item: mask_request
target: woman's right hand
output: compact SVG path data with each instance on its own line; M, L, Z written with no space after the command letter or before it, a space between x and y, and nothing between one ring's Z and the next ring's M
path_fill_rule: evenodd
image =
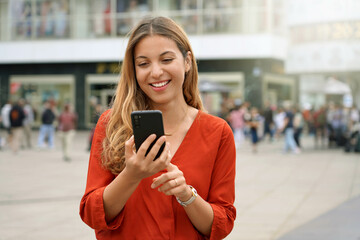
M128 173L126 174L131 177L135 180L140 180L147 177L151 176L162 170L167 168L170 162L171 158L170 147L166 140L165 136L160 137L153 146L148 154L145 156L147 150L151 144L156 138L156 134L152 134L146 139L140 147L136 153L135 148L134 135L125 143L125 162L126 166L124 170ZM164 149L160 157L153 161L157 154L160 148L165 142L166 144Z
M146 150L157 137L153 134L146 139L139 149L137 153L135 151L135 145L133 135L125 144L125 163L126 165L124 169L104 190L103 197L106 221L109 223L118 215L125 205L127 201L142 179L151 176L164 169L169 165L171 158L169 143L167 143L160 157L153 161L162 145L166 140L165 136L159 138L145 158Z

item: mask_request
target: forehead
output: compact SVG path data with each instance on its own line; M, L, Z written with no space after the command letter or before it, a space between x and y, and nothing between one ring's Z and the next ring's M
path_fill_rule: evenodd
M171 51L176 53L180 53L180 51L177 46L174 40L170 39L170 38L159 35L151 35L153 36L148 36L144 38L138 42L134 49L134 55L135 57L141 55L150 55L155 54L157 55L162 53L166 51Z

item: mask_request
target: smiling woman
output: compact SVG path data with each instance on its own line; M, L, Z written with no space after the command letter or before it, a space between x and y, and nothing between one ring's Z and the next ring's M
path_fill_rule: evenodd
M96 128L91 151L86 190L80 205L80 214L84 222L95 229L97 239L111 239L115 238L134 239L221 239L228 235L232 229L236 214L234 206L235 190L234 182L235 176L235 149L232 131L225 121L204 112L198 88L198 75L196 61L188 39L183 30L172 19L161 17L143 19L131 32L122 67L121 76L115 95L112 108L101 115ZM163 115L164 131L168 134L159 138L149 152L146 153L150 145L156 138L155 134L150 135L136 152L134 148L130 116L132 112L138 110L160 110ZM167 143L161 155L153 161L162 143Z
M183 103L185 109L184 95L183 97L182 86L184 82L184 74L190 70L191 64L191 53L189 50L184 57L174 41L166 37L155 35L146 37L138 43L134 50L136 78L141 89L151 101L151 105L155 105L164 103L170 107Z

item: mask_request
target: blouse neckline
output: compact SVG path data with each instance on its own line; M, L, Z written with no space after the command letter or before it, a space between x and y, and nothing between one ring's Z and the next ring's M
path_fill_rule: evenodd
M172 158L172 162L176 160L178 153L186 144L187 140L194 130L192 130L196 127L198 118L199 118L202 113L201 109L200 111L199 109L198 112L190 127L185 135L185 136L181 142L178 148L174 154Z

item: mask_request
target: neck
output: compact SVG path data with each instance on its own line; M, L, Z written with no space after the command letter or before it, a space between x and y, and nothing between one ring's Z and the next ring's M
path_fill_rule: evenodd
M170 104L158 106L154 106L154 109L158 109L158 110L162 111L163 117L164 127L165 133L171 135L176 132L177 132L179 126L185 121L186 121L186 116L188 115L189 107L186 103L185 100L183 103L179 104Z

